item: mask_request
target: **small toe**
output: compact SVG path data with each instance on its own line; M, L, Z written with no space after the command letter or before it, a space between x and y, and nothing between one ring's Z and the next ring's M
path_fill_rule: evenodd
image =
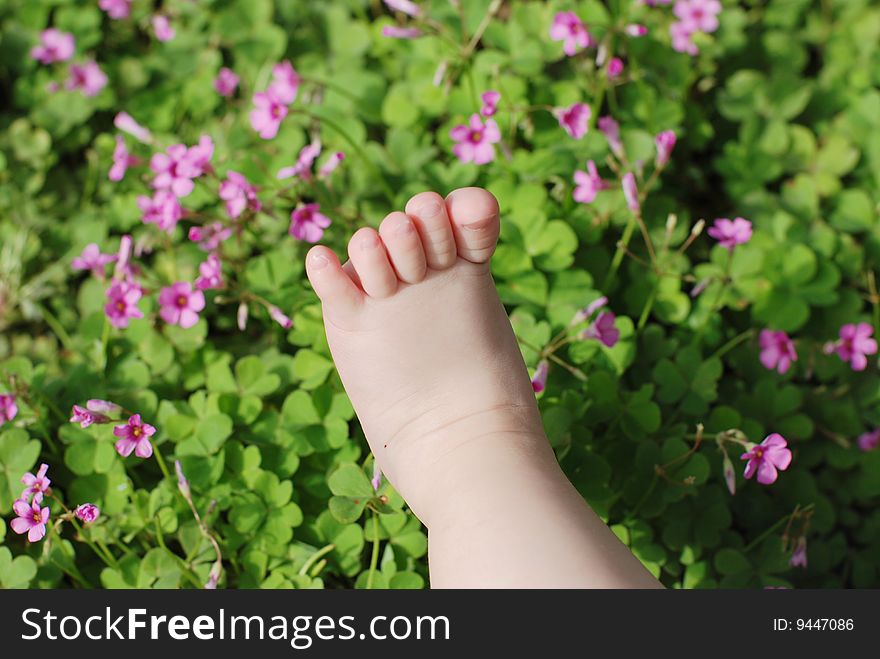
M405 211L413 220L418 230L423 246L428 267L438 270L449 268L456 262L457 257L455 240L443 198L435 192L423 192L412 197L406 205Z
M357 273L362 288L370 297L381 298L390 296L397 290L398 278L389 261L386 249L378 233L373 228L360 228L349 241L348 250L350 261Z
M485 189L473 187L456 189L446 197L446 205L456 243L458 256L474 263L487 263L494 252L497 242L500 228L498 203L494 196Z
M392 265L401 281L412 284L422 281L426 272L426 259L424 249L414 222L409 216L401 212L392 212L382 222L379 229L379 233L385 246Z
M326 314L333 320L337 322L346 318L357 312L363 301L364 295L353 280L343 269L336 255L327 246L315 246L308 253L306 259L306 271L309 279L316 293L321 300Z

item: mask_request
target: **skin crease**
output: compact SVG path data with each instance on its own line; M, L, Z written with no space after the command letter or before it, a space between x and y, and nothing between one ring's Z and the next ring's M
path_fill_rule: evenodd
M453 191L445 200L434 192L419 193L408 202L404 211L388 214L377 231L363 227L352 236L348 247L349 261L343 265L328 247L315 246L305 258L309 279L322 302L327 338L339 373L381 469L429 530L429 564L432 587L661 587L587 505L562 472L546 438L528 373L488 267L499 233L498 205L491 193L475 187Z

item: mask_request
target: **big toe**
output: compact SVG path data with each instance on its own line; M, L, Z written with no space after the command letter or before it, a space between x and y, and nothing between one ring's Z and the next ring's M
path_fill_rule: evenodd
M494 196L485 189L473 187L456 189L446 197L446 204L452 227L459 257L477 264L488 262L494 252L497 242L500 228L498 203Z
M337 256L327 246L314 246L306 256L306 271L309 279L324 308L325 315L335 324L346 325L354 317L363 302L364 294L348 273L343 269Z

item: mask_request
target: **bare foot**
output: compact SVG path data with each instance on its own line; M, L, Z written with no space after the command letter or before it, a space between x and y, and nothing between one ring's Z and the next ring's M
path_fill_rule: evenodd
M326 334L339 372L371 446L385 474L423 520L431 515L426 498L446 483L438 469L461 445L501 431L533 434L543 439L543 430L530 381L507 316L499 300L488 266L499 234L498 204L491 194L479 188L464 188L451 193L446 200L431 191L414 196L406 205L406 213L393 212L383 220L378 233L369 227L358 230L348 243L349 260L343 267L328 247L314 247L307 256L308 275L323 304Z
M305 260L309 279L322 302L326 333L336 366L375 456L387 477L429 529L429 559L432 586L603 586L657 586L653 579L592 512L561 471L545 435L530 380L507 315L497 295L488 265L499 234L498 203L488 191L463 187L444 199L431 191L414 196L406 205L406 213L393 212L384 219L378 232L368 227L355 232L348 245L349 261L343 266L328 247L314 246Z

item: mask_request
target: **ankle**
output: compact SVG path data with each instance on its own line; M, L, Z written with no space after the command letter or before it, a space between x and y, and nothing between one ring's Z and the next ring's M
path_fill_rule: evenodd
M482 428L479 432L463 434L449 434L441 450L423 463L421 469L413 471L405 497L416 514L429 529L449 524L475 524L484 522L515 501L521 495L529 496L528 492L552 487L559 481L567 483L542 428Z

